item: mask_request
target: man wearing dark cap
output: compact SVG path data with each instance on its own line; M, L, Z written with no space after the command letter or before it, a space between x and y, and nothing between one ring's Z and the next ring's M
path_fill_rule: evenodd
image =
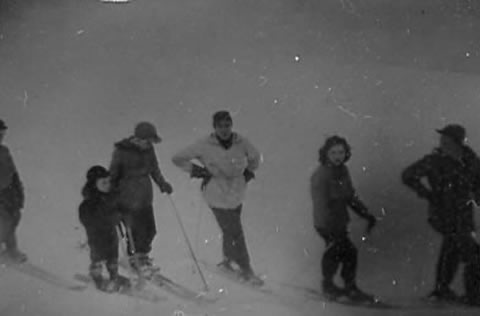
M233 273L232 263L238 265L242 278L254 285L262 285L264 281L257 277L252 269L241 222L242 205L246 191L247 183L254 178L254 171L258 168L260 161L260 155L256 148L244 137L232 131L232 119L228 111L218 111L213 116L213 124L214 132L177 153L172 159L173 163L183 170L189 173L192 178L198 178L202 179L201 189L205 200L211 209L223 234L223 253L224 259L219 266ZM202 165L194 164L194 160L198 161Z
M171 194L173 190L171 185L165 179L160 170L153 145L162 142L158 135L155 126L148 122L141 122L136 125L133 135L116 143L110 167L111 180L113 191L118 197L118 205L126 223L131 229L133 238L132 244L136 252L130 247L131 258L131 262L134 267L145 272L152 268L152 259L148 256L152 248L152 243L156 233L156 227L153 206L153 191L151 179L156 183L162 193Z
M27 256L18 250L15 232L21 217L21 210L24 205L24 189L14 162L9 150L2 142L6 134L7 127L4 121L0 119L0 248L3 258L9 260L16 262L23 262L27 260Z
M440 144L432 153L427 155L404 170L402 177L403 182L420 197L428 201L428 221L432 228L442 236L442 245L436 271L436 287L429 296L433 300L463 302L470 305L480 306L480 247L476 240L473 205L480 201L480 160L473 150L465 144L466 132L463 126L456 124L450 124L437 131L440 135ZM464 278L465 295L460 297L449 287L461 262L465 263ZM421 182L426 179L428 186Z

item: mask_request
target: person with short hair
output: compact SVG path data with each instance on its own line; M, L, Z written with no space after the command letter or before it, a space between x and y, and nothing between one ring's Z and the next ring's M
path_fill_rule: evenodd
M214 132L182 150L173 156L172 161L176 166L189 173L192 178L202 178L201 190L206 201L212 211L223 234L223 261L217 265L228 271L234 271L233 263L238 265L242 278L246 281L258 286L263 285L263 280L256 275L252 268L241 222L242 205L244 200L248 182L255 177L254 173L259 165L261 156L257 149L252 145L248 139L232 131L233 121L229 111L219 111L213 114L213 124ZM194 163L194 159L198 161L201 165Z
M473 204L480 202L480 160L476 153L465 143L466 131L464 127L458 124L448 124L444 128L437 130L440 136L439 146L431 153L426 155L406 168L402 174L402 182L421 198L428 201L428 221L430 225L442 238L442 244L436 270L436 286L429 296L432 300L463 302L470 305L480 306L480 246L476 240L473 210ZM464 272L464 283L465 293L461 298L449 287L452 282L458 269L460 262L465 263Z
M346 139L335 135L327 138L324 144L319 150L319 160L320 164L313 173L310 179L310 189L313 205L313 217L315 230L325 242L326 247L321 264L323 277L322 284L322 289L325 296L332 300L345 296L355 301L373 301L374 297L359 289L356 282L358 255L358 250L349 237L348 226L350 219L348 209L352 210L358 215L368 221L367 234L376 225L376 219L368 210L355 191L346 162L351 158L351 148ZM344 287L337 286L334 282L334 278L341 265L340 274L344 282Z

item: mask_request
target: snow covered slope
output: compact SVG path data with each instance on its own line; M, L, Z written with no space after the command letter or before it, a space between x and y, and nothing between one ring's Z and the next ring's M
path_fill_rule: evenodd
M136 121L149 120L155 123L164 140L156 149L163 172L175 187L174 197L198 256L216 261L220 256L219 230L198 192L198 185L170 163L172 153L211 130L211 114L220 108L234 112L234 128L251 139L263 153L264 162L250 188L242 217L254 267L275 284L286 283L308 286L319 286L319 261L324 245L311 229L311 208L308 193L308 178L316 164L317 152L326 135L338 133L347 137L354 148L350 165L355 184L374 214L383 218L373 236L365 243L360 242L364 223L352 215L352 237L360 249L359 284L367 290L390 297L407 298L425 294L431 287L439 239L426 225L425 205L401 185L399 175L404 166L432 149L437 140L434 129L452 121L466 125L471 146L480 151L479 126L479 11L466 8L469 1L289 0L134 0L126 4L106 4L91 0L28 0L22 1L0 0L0 115L10 126L6 140L12 151L26 187L27 200L18 240L32 262L67 278L88 268L88 254L76 248L84 237L76 216L85 171L92 164L109 162L114 142L130 134ZM386 311L357 310L306 301L290 290L283 304L212 277L208 277L213 289L228 288L222 299L212 306L197 306L172 298L156 306L88 290L80 294L63 290L2 268L0 272L0 315L173 315L178 308L188 315L369 315ZM196 289L201 287L167 198L158 194L155 203L158 232L152 253L167 274ZM429 315L435 312L427 311L391 311L391 315ZM455 311L455 314L473 315L474 311ZM434 311L448 316L454 311Z

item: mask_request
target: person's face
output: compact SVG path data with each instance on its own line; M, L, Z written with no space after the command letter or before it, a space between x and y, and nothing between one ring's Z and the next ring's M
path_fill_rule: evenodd
M149 139L147 139L135 138L135 143L140 147L143 149L145 149L149 147L152 143L153 142Z
M340 144L338 144L333 146L328 150L327 155L328 159L333 165L338 166L344 163L345 161L346 155L346 151L344 146Z
M6 130L0 130L0 144L2 144L5 136L6 134Z
M111 186L111 184L110 177L104 177L106 178L101 178L97 179L96 184L97 190L103 193L107 193L110 192Z
M218 122L217 122L215 126L215 132L218 137L223 140L226 140L230 138L232 134L232 122L229 120L223 120Z
M440 138L440 146L441 150L448 154L451 153L455 153L457 150L459 146L458 145L451 137L445 135L441 135Z

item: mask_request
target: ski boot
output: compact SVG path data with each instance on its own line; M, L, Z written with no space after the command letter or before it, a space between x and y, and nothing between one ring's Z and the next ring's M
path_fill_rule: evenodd
M458 299L459 303L469 306L476 307L480 307L480 298L477 294L477 296L468 295L464 295Z
M12 263L18 264L26 262L28 259L26 254L22 252L17 249L8 249L4 251L3 251L1 255L2 259Z
M130 258L130 264L133 269L137 272L142 274L146 279L153 277L154 274L160 272L160 267L154 265L153 263L153 259L152 259L145 254L138 254L131 257Z
M112 277L105 285L105 291L110 293L117 292L121 292L127 290L131 287L131 283L129 279L123 276L119 275Z
M90 276L94 283L95 287L99 290L103 292L110 292L109 287L109 281L105 280L102 276L93 274L90 274Z
M327 300L334 301L346 294L345 290L339 287L332 281L328 280L329 281L325 280L322 283L322 288L323 294Z
M219 264L218 262L217 267L227 272L231 273L235 273L236 270L235 269L232 265L232 264L231 260L227 259L223 259Z
M443 287L445 288L437 288L430 293L427 297L427 300L434 303L439 302L450 303L454 303L459 302L460 298L458 296L453 290L448 287Z
M264 285L264 280L263 280L252 271L254 270L248 269L244 271L241 271L240 273L240 277L244 282L248 283L253 286L258 287L260 287Z
M354 284L350 285L345 288L345 296L350 300L353 302L358 303L370 303L372 304L377 303L375 296L370 294L366 293L360 289Z

